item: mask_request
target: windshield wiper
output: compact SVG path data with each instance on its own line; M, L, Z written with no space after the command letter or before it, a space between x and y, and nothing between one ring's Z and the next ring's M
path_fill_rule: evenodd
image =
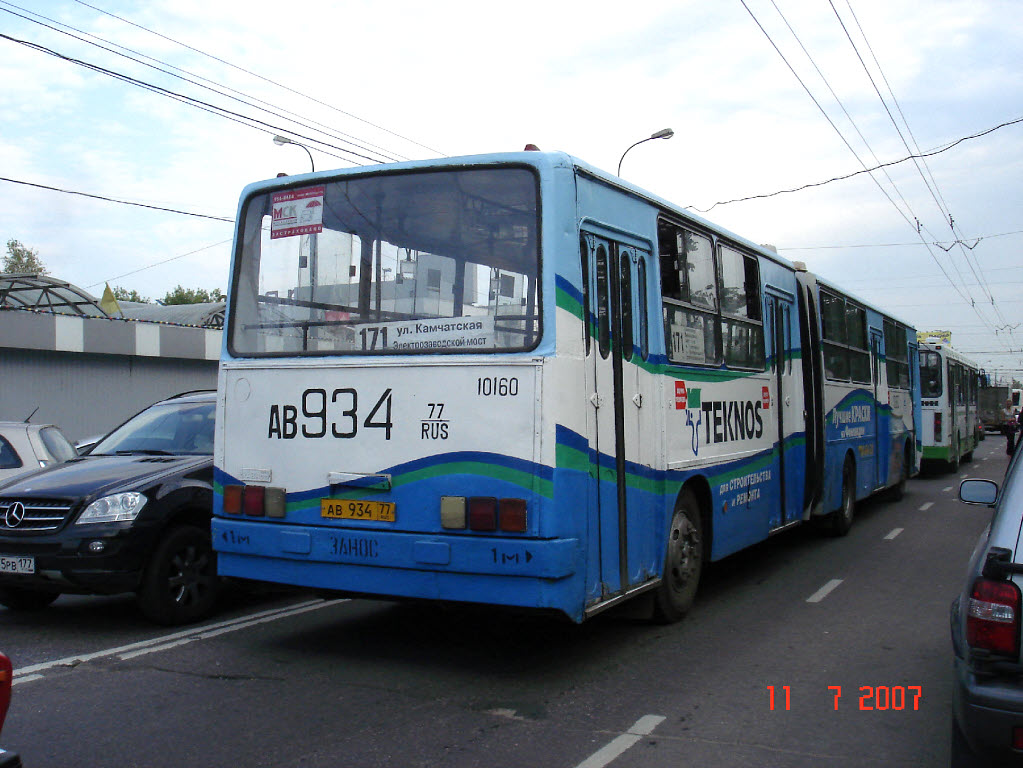
M133 455L137 454L171 456L176 455L169 451L157 449L135 449L133 450L119 450L114 453L117 455Z

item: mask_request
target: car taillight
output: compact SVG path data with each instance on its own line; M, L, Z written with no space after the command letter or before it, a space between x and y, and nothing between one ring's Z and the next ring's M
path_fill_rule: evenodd
M968 645L973 649L979 649L1016 658L1019 651L1019 622L1021 602L1021 592L1014 583L980 578L974 583L967 609L966 624Z
M0 730L2 730L3 725L9 706L11 698L13 671L11 662L7 656L0 654Z
M934 412L934 441L939 443L942 439L942 412Z

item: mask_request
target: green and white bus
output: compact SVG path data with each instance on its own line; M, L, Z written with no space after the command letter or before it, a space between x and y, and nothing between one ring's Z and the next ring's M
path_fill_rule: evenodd
M930 339L920 344L921 401L923 414L922 431L924 461L956 469L961 462L971 461L980 436L980 416L979 397L980 369L977 364L952 348L949 344L937 339Z

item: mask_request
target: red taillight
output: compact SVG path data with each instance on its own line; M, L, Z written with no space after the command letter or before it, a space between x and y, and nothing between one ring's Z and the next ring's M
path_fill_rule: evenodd
M243 496L243 505L244 513L249 516L264 516L264 500L265 490L263 486L245 486Z
M7 656L0 654L0 730L2 730L3 725L9 706L11 698L13 671L11 662Z
M223 506L225 514L241 514L242 510L242 498L243 486L232 485L223 487Z
M966 626L967 630L967 641L970 647L1016 658L1019 651L1019 622L1021 595L1017 586L1013 582L996 581L980 578L975 582L967 608Z
M942 412L934 412L934 441L939 443L942 439Z
M474 531L497 531L497 499L492 497L473 497L468 500L468 506L469 528Z
M522 533L526 531L526 503L524 499L508 498L500 499L499 508L499 526L501 531Z
M1017 726L1013 728L1012 737L1012 748L1018 750L1023 750L1023 727Z

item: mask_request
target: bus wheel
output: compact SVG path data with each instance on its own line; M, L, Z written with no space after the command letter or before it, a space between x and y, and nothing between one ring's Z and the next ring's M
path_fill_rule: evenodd
M948 462L949 470L953 472L958 470L960 463L960 455L959 451L960 447L959 437L957 434L951 446L950 458Z
M910 456L908 446L903 452L903 458L900 477L896 484L891 487L889 498L893 501L901 501L904 497L907 484L907 479L910 473Z
M841 507L829 514L829 533L834 536L843 536L848 533L852 525L855 508L855 468L851 457L847 457L844 464L842 474L842 492Z
M669 530L666 557L662 582L655 595L653 618L660 623L670 623L682 619L693 604L702 572L704 557L704 544L699 503L691 490L686 489L681 494L675 508Z

